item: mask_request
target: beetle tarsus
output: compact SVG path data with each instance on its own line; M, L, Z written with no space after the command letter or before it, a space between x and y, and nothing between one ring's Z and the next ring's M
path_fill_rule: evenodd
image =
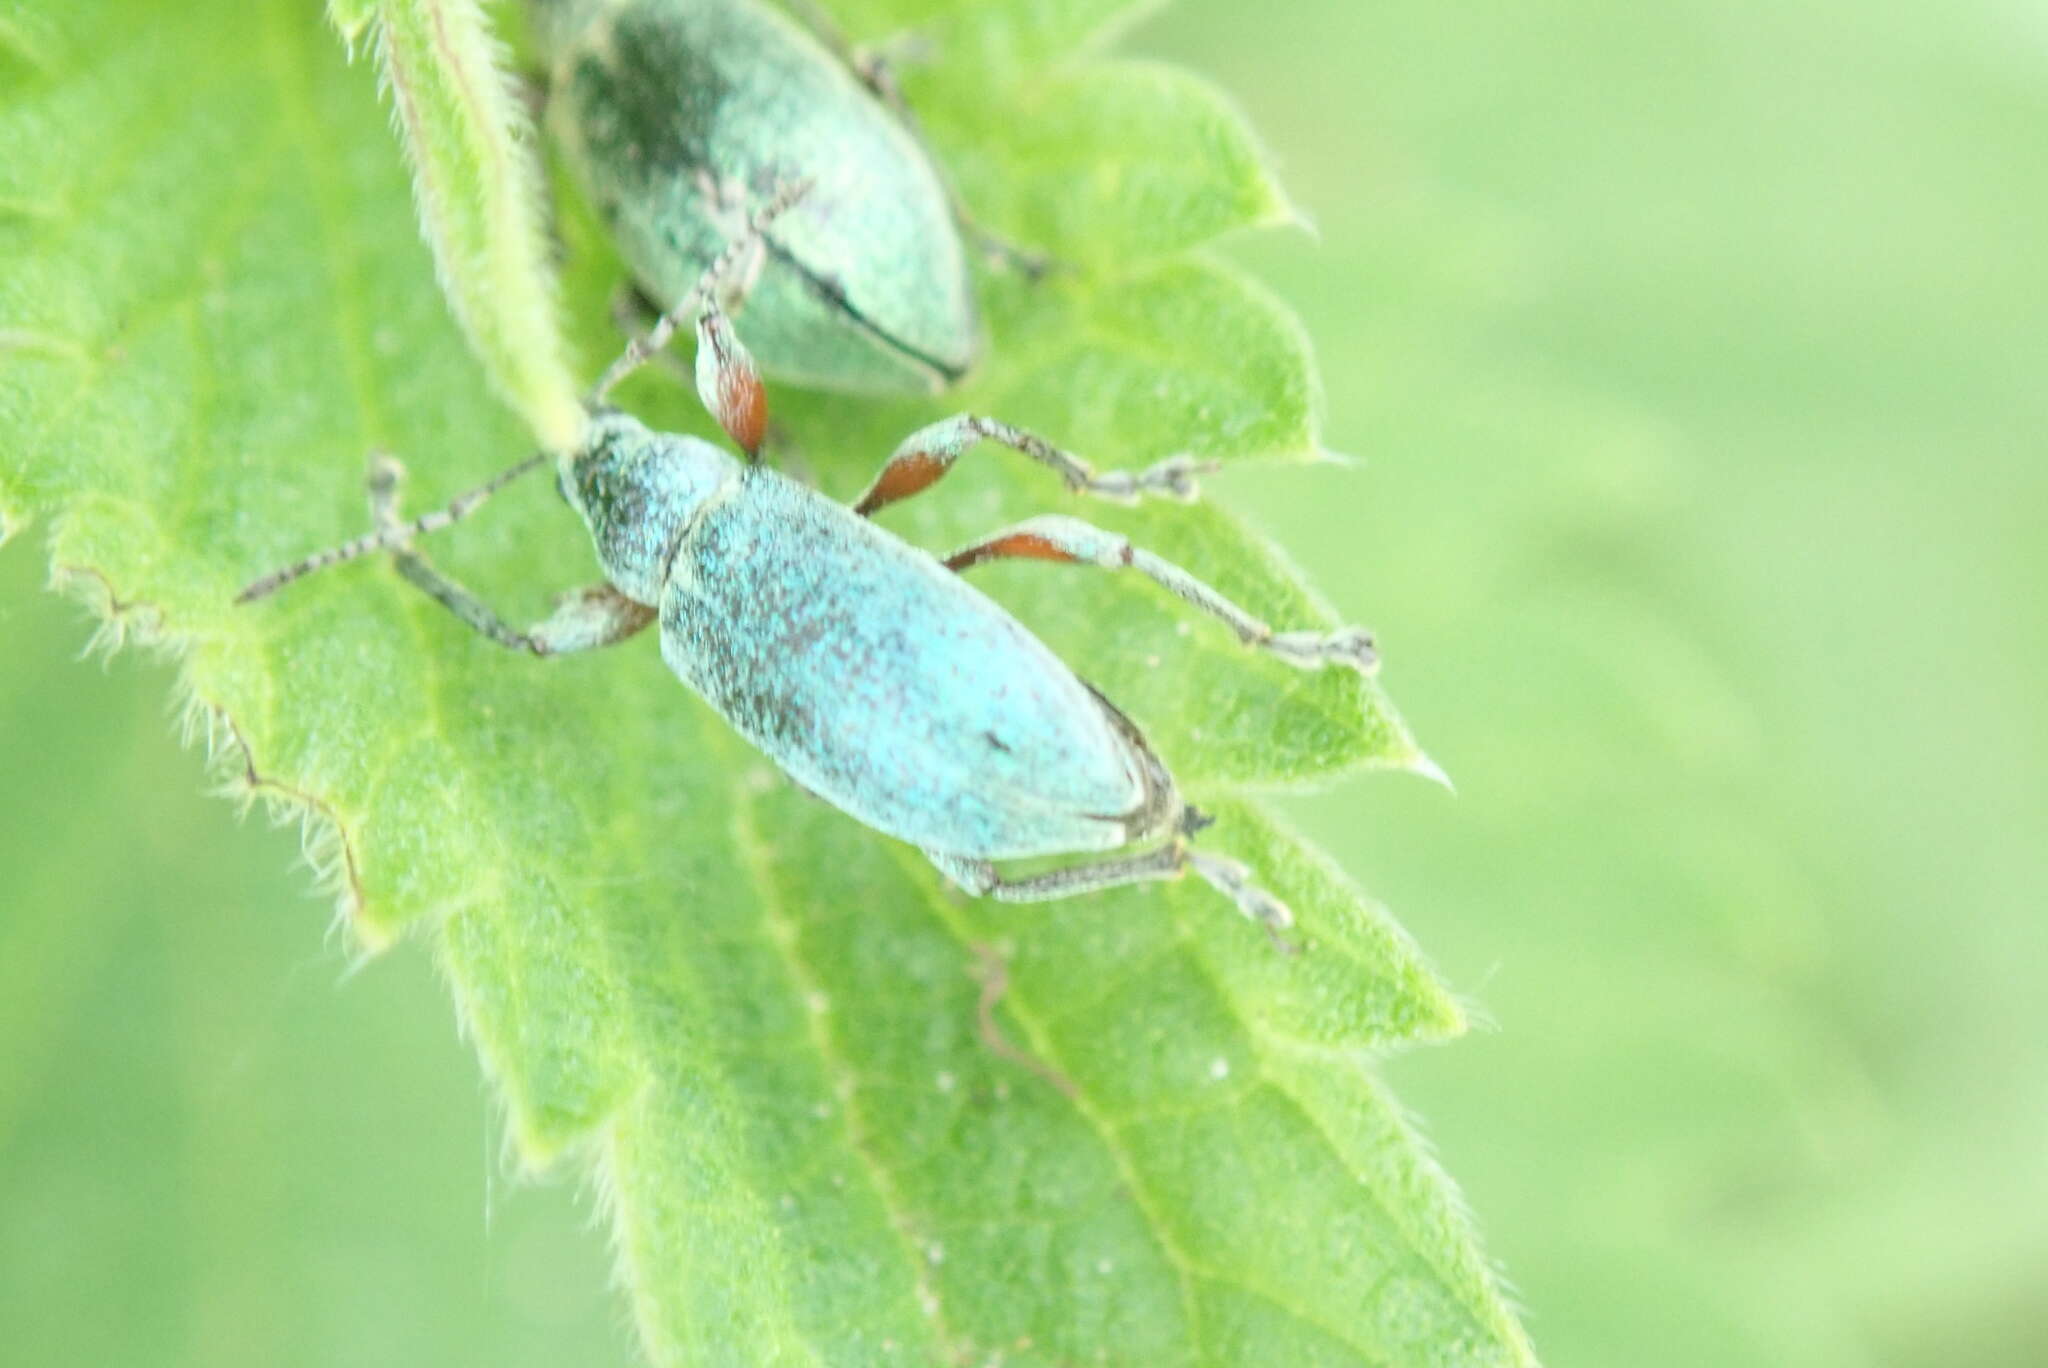
M1014 271L1027 282L1035 285L1054 273L1069 269L1066 264L1049 253L1017 245L985 228L965 213L964 209L956 204L955 215L964 233L992 269Z
M1192 850L1186 837L1212 824L1214 819L1190 805L1183 810L1177 831L1167 842L1143 854L1093 860L1011 879L999 873L991 861L926 850L927 858L967 894L1009 902L1039 902L1144 882L1178 879L1190 871L1228 899L1237 910L1263 930L1277 951L1290 955L1299 954L1302 947L1284 934L1295 922L1289 905L1259 885L1249 867L1236 860Z
M1198 459L1187 455L1175 455L1137 472L1115 471L1087 475L1075 488L1122 502L1135 502L1141 494L1151 494L1174 499L1181 502L1193 502L1199 497L1198 475L1215 473L1220 467L1219 461Z
M1326 632L1306 631L1274 634L1257 644L1291 664L1311 669L1331 664L1348 666L1367 676L1377 671L1379 659L1374 638L1370 632L1358 627L1346 627Z
M1189 850L1186 854L1187 865L1195 874L1232 901L1239 911L1263 929L1276 949L1287 955L1300 954L1301 947L1283 934L1295 923L1288 905L1255 883L1250 868L1239 861Z

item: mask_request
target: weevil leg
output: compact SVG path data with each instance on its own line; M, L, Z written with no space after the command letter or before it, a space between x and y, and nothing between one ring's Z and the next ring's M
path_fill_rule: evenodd
M594 407L603 403L610 390L667 346L677 328L686 320L695 321L706 308L717 309L722 294L735 279L748 280L759 271L758 256L764 250L762 235L769 224L798 200L810 188L807 180L796 180L783 186L749 217L745 231L734 238L706 268L697 281L674 306L662 313L647 332L631 340L620 356L604 372L585 401Z
M870 55L872 50L859 47L818 0L786 0L785 7L793 18L807 30L854 74L872 89L874 84L868 73L868 67L875 59Z
M726 313L715 298L706 303L695 324L698 337L693 380L700 401L751 460L758 460L768 423L767 394L754 359L738 338Z
M527 634L537 655L557 655L605 647L628 639L655 622L657 610L628 597L606 582L559 594L551 616L529 628Z
M855 512L864 516L927 489L945 475L963 454L983 439L993 441L1017 451L1057 473L1070 490L1122 502L1133 502L1146 493L1191 502L1199 493L1194 476L1214 470L1217 465L1182 455L1168 458L1140 471L1096 471L1088 462L1034 434L987 416L961 414L923 427L901 443L866 492L852 505Z
M377 526L372 532L314 554L253 581L237 595L235 603L247 603L267 596L285 585L308 574L376 552L397 549L415 538L440 530L468 516L501 489L549 462L548 453L537 453L451 500L448 504L404 523L397 522L395 510L396 487L403 473L400 464L386 452L373 455L370 483L373 519ZM387 491L380 496L380 483Z
M630 340L640 336L654 325L661 315L659 305L634 282L623 279L613 292L609 306L612 322L621 335ZM664 349L650 356L650 362L679 382L694 385L694 376L691 366L671 351Z
M391 539L394 562L404 578L443 605L473 630L508 649L535 650L531 638L507 625L479 596L440 572L412 547L397 505L404 474L403 465L387 453L378 453L373 459L368 482L368 499L372 523L379 534Z
M1284 954L1298 954L1300 947L1284 934L1293 924L1293 913L1285 903L1255 883L1250 868L1239 861L1190 850L1187 854L1188 867L1199 877L1232 902L1241 913L1263 929L1276 950Z
M443 605L473 630L502 646L543 657L605 646L626 639L652 622L656 611L625 596L607 583L562 594L552 615L523 632L514 628L476 594L440 571L412 547L396 505L404 469L394 458L381 454L373 463L369 484L371 517L379 532L398 539L392 549L394 562L404 578Z
M946 186L951 212L960 231L993 269L1014 271L1034 284L1056 270L1063 269L1063 263L1047 252L1021 246L987 228L974 216L948 180Z
M608 584L599 584L560 595L553 614L523 632L513 628L472 591L442 573L415 551L398 550L393 557L402 575L487 639L507 648L545 657L598 648L624 641L648 625L656 618L655 610L625 596Z
M876 97L895 114L935 170L947 199L949 211L961 234L992 269L1014 271L1030 282L1038 282L1061 265L1051 254L1019 245L986 227L970 209L937 156L921 124L899 87L890 58L882 50L853 50L848 56L848 65Z
M1256 884L1249 869L1243 863L1191 850L1184 836L1177 836L1165 844L1144 853L1085 862L1013 879L999 874L990 861L925 850L924 854L940 871L971 894L1009 902L1033 902L1057 900L1084 893L1140 883L1178 879L1190 871L1228 898L1240 913L1261 927L1278 950L1293 954L1299 949L1283 935L1294 922L1288 905Z
M1030 282L1040 281L1060 264L1051 254L1018 245L983 225L968 205L939 159L921 123L902 92L890 57L879 49L853 49L843 55L848 66L881 103L890 110L921 149L935 171L946 196L950 213L963 237L992 269L1014 271Z
M730 305L708 305L698 321L699 342L695 363L686 363L666 348L650 360L672 376L689 383L722 426L757 461L765 448L776 451L786 473L815 489L817 482L786 432L769 421L764 387L750 352L740 343L728 317L735 309ZM610 302L613 320L623 334L633 338L658 315L658 306L631 281L621 283Z
M700 298L732 315L739 314L759 281L768 257L764 217L758 226L747 208L748 191L744 183L716 178L706 170L697 174L696 187L708 217L724 231L729 244L706 268L685 299ZM613 325L630 340L661 325L663 308L638 282L622 281L610 301ZM697 382L693 371L664 347L649 358L673 376Z
M1132 569L1166 588L1177 597L1227 624L1246 645L1262 650L1304 669L1340 664L1370 675L1379 661L1371 634L1358 627L1280 632L1181 567L1135 545L1122 535L1064 515L1043 515L1006 528L947 557L944 564L958 572L990 560L1020 558L1077 564L1115 570Z
M991 861L930 851L923 852L940 871L971 894L1009 902L1049 901L1108 888L1181 877L1186 867L1186 850L1178 840L1141 854L1080 863L1014 879L999 875Z
M510 626L487 604L471 591L434 568L422 555L409 549L396 549L393 554L394 563L405 579L441 604L472 630L501 646L538 655L543 653L531 637Z

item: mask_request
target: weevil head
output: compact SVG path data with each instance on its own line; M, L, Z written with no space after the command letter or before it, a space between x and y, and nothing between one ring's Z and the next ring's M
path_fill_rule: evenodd
M691 524L741 473L739 462L716 446L695 437L654 431L625 413L605 409L591 415L582 446L564 467L561 479L562 493L584 518L606 577L620 592L643 604L657 604L670 559Z

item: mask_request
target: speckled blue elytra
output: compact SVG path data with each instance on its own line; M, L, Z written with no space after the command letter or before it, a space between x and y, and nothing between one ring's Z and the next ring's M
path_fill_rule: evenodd
M660 309L672 306L737 233L752 205L791 181L807 181L810 193L764 237L766 249L745 317L744 336L766 374L804 386L860 393L932 392L953 384L976 362L981 342L956 205L900 106L892 110L860 79L851 52L834 50L820 15L809 28L762 0L533 0L535 37L547 72L549 133L643 293Z
M1230 626L1245 643L1302 666L1374 667L1371 637L1357 629L1279 633L1180 568L1112 533L1069 516L1037 516L938 559L869 520L874 510L927 489L982 439L1001 443L1054 470L1072 490L1124 501L1149 493L1192 499L1196 465L1176 457L1139 472L1101 472L1040 438L984 416L964 415L931 424L903 441L859 500L845 506L756 462L767 406L758 373L717 302L720 275L748 250L744 240L732 244L679 306L613 365L594 392L580 445L558 460L559 487L589 528L604 582L566 597L551 617L522 633L419 555L413 540L467 515L499 487L550 459L538 454L440 510L406 523L396 516L396 463L381 462L371 481L376 531L256 581L240 598L257 599L302 574L374 551L390 551L403 574L493 641L544 657L614 643L658 621L662 657L683 681L795 781L872 828L912 844L968 892L1017 902L1197 873L1281 943L1292 914L1239 863L1191 849L1188 839L1205 824L1136 725L960 572L992 558L1029 558L1136 571ZM611 386L666 343L680 316L696 312L698 394L749 458L743 461L699 437L659 432L602 403ZM1066 855L1086 857L1062 867L1012 878L995 861ZM771 202L750 225L753 233L782 206Z

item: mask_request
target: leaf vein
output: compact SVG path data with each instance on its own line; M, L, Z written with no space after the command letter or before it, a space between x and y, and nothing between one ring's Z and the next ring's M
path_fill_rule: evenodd
M832 1082L849 1148L866 1171L871 1188L883 1203L923 1309L944 1344L955 1347L963 1342L947 1324L941 1295L931 1279L928 1262L913 1236L916 1220L909 1203L875 1150L861 1105L858 1073L845 1057L826 1022L829 1011L810 1010L808 1002L825 995L821 979L804 958L800 928L785 906L753 817L759 800L743 781L730 788L733 817L731 828L748 874L758 890L767 936L804 1006L808 1042ZM733 765L732 772L744 773L744 765Z

